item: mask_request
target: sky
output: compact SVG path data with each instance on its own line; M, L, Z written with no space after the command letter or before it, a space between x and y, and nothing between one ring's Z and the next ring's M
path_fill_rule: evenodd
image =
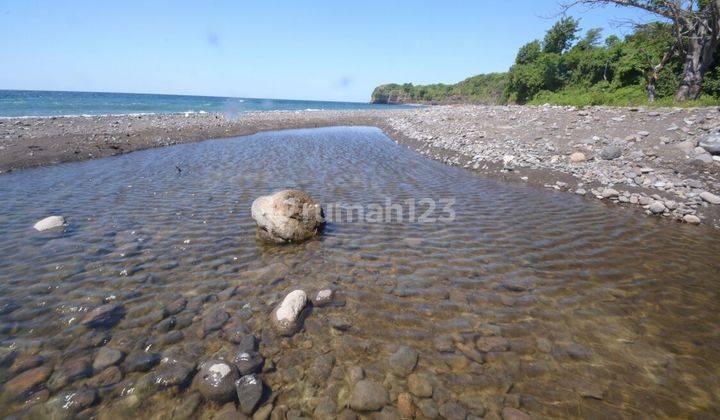
M0 68L0 89L17 89L156 93L267 98L329 100L367 102L374 87L384 83L453 83L480 73L504 71L512 64L519 47L532 39L541 38L561 12L557 0L377 1L271 1L218 0L196 1L172 0L138 1L0 0L0 48L4 58ZM626 8L611 7L596 9L576 8L569 14L581 18L581 28L603 27L605 35L626 33L631 29L616 24L629 19L647 21L650 17Z

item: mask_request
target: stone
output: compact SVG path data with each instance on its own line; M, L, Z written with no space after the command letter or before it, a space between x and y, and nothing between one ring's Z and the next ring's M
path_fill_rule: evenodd
M618 196L619 194L620 193L616 190L611 188L606 188L601 192L602 198L608 199L606 198L614 198Z
M696 216L691 214L686 214L688 215L683 216L683 219L686 223L694 225L698 225L702 222L700 218Z
M502 410L502 420L531 420L531 417L526 413L516 408L512 407L504 407Z
M699 195L701 199L711 204L720 204L720 196L714 194L707 191L702 191Z
M654 214L662 214L665 212L666 208L664 204L660 201L653 201L649 206L649 210Z
M245 325L231 321L223 327L223 337L231 343L237 344L237 351L251 352L257 350L257 341L255 337Z
M414 418L414 406L412 396L408 393L403 392L398 395L397 400L397 407L400 414L402 418L409 419Z
M221 309L217 309L212 311L204 316L202 322L202 335L203 337L213 331L218 330L225 324L230 317L226 311Z
M41 366L26 371L11 379L4 384L2 391L12 399L21 398L27 395L47 380L52 373L52 368L48 366Z
M100 388L119 383L123 379L122 373L117 366L111 366L89 379L85 382L87 385Z
M239 412L234 403L227 403L220 408L211 419L216 420L246 420L249 418L243 414Z
M622 151L619 147L615 146L608 146L604 148L603 148L601 152L600 153L601 158L605 160L613 160L618 158L622 155Z
M44 357L37 355L33 355L23 354L15 359L9 369L9 372L13 374L17 374L22 372L42 365L45 361Z
M350 384L354 384L363 379L364 379L364 370L359 366L353 366L349 368L348 373L348 380Z
M182 386L190 382L195 370L195 363L178 357L165 357L154 373L154 380L156 385L160 388L167 388L173 386Z
M417 402L417 406L420 411L422 415L430 419L434 419L439 416L439 412L437 404L431 399L423 399Z
M578 163L586 161L586 157L584 153L580 152L575 152L570 155L570 162L574 163Z
M699 141L698 145L711 154L720 154L720 133L712 133L704 137Z
M412 394L417 397L424 398L428 398L432 397L433 393L433 386L424 374L413 373L408 376L407 380L408 388Z
M459 404L455 402L448 402L443 404L439 408L439 413L444 419L451 420L465 420L467 416L467 410Z
M98 399L98 390L90 388L80 388L82 389L66 392L58 395L50 399L44 404L43 411L44 417L51 419L74 419L78 413L94 404Z
M197 409L202 402L202 396L198 392L194 392L188 396L184 396L182 400L179 405L175 406L172 411L170 418L174 420L182 420L187 419L196 418L195 413Z
M227 402L233 400L237 392L235 382L240 378L237 369L232 365L218 359L211 359L200 364L199 369L199 374L198 389L203 396L209 400L221 403Z
M33 228L38 231L44 231L53 229L65 226L66 222L63 216L49 216L39 221L34 224Z
M133 351L125 358L122 367L125 372L146 372L155 366L160 362L161 358L159 354L151 352L137 351Z
M122 319L125 315L125 310L124 306L118 303L109 303L94 309L87 314L81 322L81 324L91 328L108 328L114 325Z
M377 411L383 408L388 402L388 394L384 387L380 384L374 381L365 379L357 382L352 389L349 399L349 405L353 410L360 411Z
M644 131L638 131L637 135L641 137L646 137L650 135L650 132L642 130Z
M313 301L313 305L316 307L321 307L325 306L329 304L333 301L334 294L333 290L329 289L325 289L318 291Z
M251 415L255 410L256 407L262 396L263 390L263 384L255 374L242 376L239 380L236 381L236 391L239 403L240 411L247 415Z
M418 361L418 353L409 347L405 346L401 346L395 353L390 356L389 361L389 367L392 372L401 377L405 377L413 371Z
M506 338L498 336L492 336L490 337L481 337L476 341L476 345L477 349L483 352L489 352L498 351L500 352L509 350L509 342Z
M258 228L258 235L261 239L275 243L301 242L317 235L320 231L325 222L323 210L320 205L316 202L305 192L296 190L283 190L270 195L257 198L252 204L251 211L252 218L256 221Z
M318 402L313 412L313 418L317 419L326 420L331 420L336 419L337 411L337 406L331 398L327 397L322 397Z
M290 336L297 332L301 325L300 315L306 304L307 300L307 294L302 290L294 290L288 294L272 313L271 317L273 326L280 335L286 336Z
M239 373L243 376L259 372L264 362L263 357L258 353L254 351L244 351L240 350L234 355L232 361L238 369Z
M187 304L187 299L183 298L178 298L166 306L165 309L168 315L175 315L179 313L183 310L184 310Z
M123 352L119 350L107 347L102 347L96 355L92 366L95 371L101 371L110 366L114 366L121 362L124 356Z
M86 358L77 358L68 361L55 371L46 384L47 388L54 392L73 382L78 379L90 377L92 373L92 366Z
M313 361L307 373L309 378L313 384L318 385L325 383L330 376L335 362L334 356L329 354L316 357Z

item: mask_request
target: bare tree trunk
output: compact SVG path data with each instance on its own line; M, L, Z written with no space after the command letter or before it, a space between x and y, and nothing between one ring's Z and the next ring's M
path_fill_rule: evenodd
M684 21L679 22L683 31L688 35L687 39L682 80L676 95L676 100L681 101L698 99L701 93L703 79L707 71L713 63L715 52L718 46L718 38L720 30L718 16L720 5L720 0L712 0L707 17L703 19L696 19L692 22Z

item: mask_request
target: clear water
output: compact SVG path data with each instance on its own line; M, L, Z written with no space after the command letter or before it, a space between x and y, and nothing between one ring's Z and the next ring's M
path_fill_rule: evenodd
M327 110L377 109L402 107L395 105L375 104L352 102L311 101L274 99L241 98L198 96L142 94L74 92L0 90L0 117L41 116L122 114L149 113L210 112L219 112L235 115L250 111L295 110L320 109Z
M78 360L90 364L102 346L133 352L155 352L194 363L231 353L235 347L218 331L199 336L205 317L221 309L260 338L260 351L275 367L260 374L276 407L311 418L320 400L332 400L338 412L347 405L351 367L362 366L368 378L384 385L392 399L409 388L405 379L389 374L388 357L401 344L419 352L418 372L426 375L433 386L432 398L414 398L415 405L435 408L456 402L468 412L496 419L505 405L515 406L536 417L650 418L719 416L720 329L720 235L715 231L662 221L566 194L502 184L433 161L395 144L375 128L330 128L276 132L141 151L115 157L14 172L0 177L0 349L14 349L19 357L41 356L41 365L53 368L52 377L34 388L26 399L8 400L9 389L0 390L0 412L22 414L63 393L97 386L98 371L84 373L63 386L44 389ZM290 247L265 246L257 241L249 207L255 197L288 187L304 189L322 203L384 203L387 196L397 203L409 198L455 198L456 220L439 223L330 223L321 238ZM196 380L167 388L147 386L147 377L163 369L163 363L146 372L128 372L121 366L117 382L98 388L99 399L81 415L102 418L164 418L189 402L198 401L194 415L210 419L220 407L197 399ZM312 309L305 320L303 330L290 339L275 337L268 325L270 311L283 295L299 287L311 292L330 285L346 305ZM92 332L78 323L86 313L109 299L123 304L127 314L116 326ZM71 222L65 231L37 233L30 226L49 214L62 214ZM163 309L181 296L196 304L170 317ZM482 365L471 357L488 337L500 344L485 353ZM18 376L19 372L0 367L0 384ZM318 360L331 366L318 380ZM180 340L164 340L177 329ZM237 286L234 297L224 292Z

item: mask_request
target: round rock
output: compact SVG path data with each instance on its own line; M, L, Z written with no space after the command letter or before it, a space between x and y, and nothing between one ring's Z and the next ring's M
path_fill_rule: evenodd
M252 218L256 221L258 228L258 235L261 239L275 243L301 242L317 235L325 222L323 210L320 205L316 202L305 192L296 190L283 190L271 195L259 197L252 203L251 212Z
M60 216L49 216L35 223L33 227L35 229L38 231L44 231L53 229L65 226L66 224L64 217Z
M381 409L388 403L388 394L384 387L378 383L371 380L361 380L356 383L351 392L349 400L349 404L352 409L358 411L376 411Z
M199 367L199 378L198 387L200 392L206 399L222 403L231 401L236 393L236 386L235 382L239 379L239 374L235 366L229 364L222 360L217 359L213 359L203 362Z
M297 332L300 326L300 315L306 304L307 300L307 294L302 290L294 290L288 294L273 312L271 316L273 327L282 335L289 336Z
M418 353L414 350L406 346L401 346L395 353L390 356L389 361L389 367L391 371L401 377L405 377L413 371L418 361Z

